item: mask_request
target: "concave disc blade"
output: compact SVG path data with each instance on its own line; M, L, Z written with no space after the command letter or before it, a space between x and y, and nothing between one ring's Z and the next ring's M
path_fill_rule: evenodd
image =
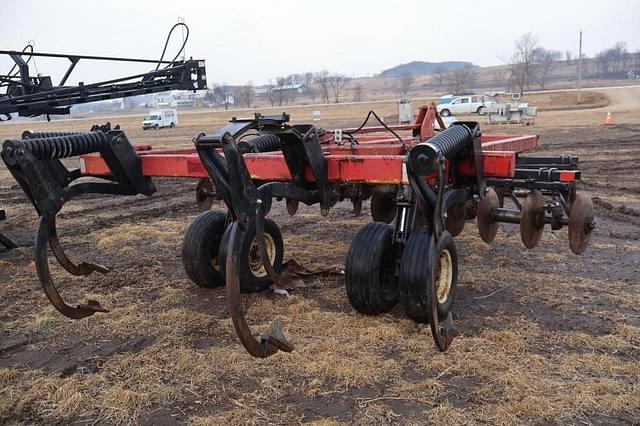
M484 198L479 201L477 212L477 223L480 235L484 242L491 243L494 239L497 233L498 227L498 223L493 220L492 213L493 209L500 207L500 203L499 198L496 192L493 188L489 188Z
M545 201L540 191L536 190L532 190L527 196L522 206L520 225L520 230L522 241L525 247L530 249L537 246L541 238L544 228L544 221L543 223Z
M580 194L577 194L571 208L568 228L570 248L574 254L579 255L584 252L589 242L595 226L594 213L592 200Z

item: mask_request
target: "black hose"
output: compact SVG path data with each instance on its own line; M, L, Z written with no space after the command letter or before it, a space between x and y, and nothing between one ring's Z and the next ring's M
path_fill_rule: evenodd
M356 129L350 132L343 132L352 138L357 145L358 143L356 139L353 134L360 132L364 128L372 115L384 128L395 136L400 142L406 151L406 145L403 139L394 131L371 109L367 115L367 116L362 124Z
M30 49L28 60L24 61L28 64L31 60L33 56L34 48L34 46L30 43L29 43L22 49L21 53L25 54L27 49ZM14 70L17 66L16 62L14 64L10 70L7 74L7 76L12 77L16 75L19 71L18 69L15 74L11 75Z
M160 58L155 70L158 70L164 58L171 36L173 32L176 28L181 26L186 29L186 34L182 44L179 50L171 62L175 62L176 60L184 50L189 36L189 29L187 25L182 22L178 22L171 28L167 36L163 50Z

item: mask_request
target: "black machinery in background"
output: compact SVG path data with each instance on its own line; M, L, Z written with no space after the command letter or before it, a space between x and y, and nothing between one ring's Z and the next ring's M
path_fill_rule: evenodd
M169 31L160 60L147 59L35 52L32 44L27 44L21 51L7 50L0 50L0 56L7 55L13 62L13 67L5 74L0 74L0 122L11 120L11 114L28 117L59 115L69 114L71 106L86 103L177 90L185 90L194 91L207 89L205 61L198 59L178 59L184 50L189 34L188 27L183 23L177 23ZM148 72L87 84L80 82L76 85L67 85L67 82L81 60L88 61L103 61L152 64L156 67ZM38 57L55 58L69 61L68 69L56 85L50 76L39 73L35 75L31 74L30 63ZM173 31L180 26L187 31L181 46L172 60L165 60L164 57ZM15 243L0 232L0 250L16 248ZM0 222L6 218L5 211L0 208Z
M207 88L204 60L162 61L147 59L124 58L33 52L0 50L0 55L7 55L14 61L16 70L4 75L0 75L0 116L4 116L4 120L10 120L10 113L16 113L20 116L32 117L40 115L69 114L71 105L175 90L203 90ZM88 84L81 82L77 85L67 86L65 84L78 63L82 59L140 63L154 63L167 65L145 73ZM39 74L35 76L31 75L28 62L23 56L57 58L68 59L70 63L60 82L55 86L51 77Z

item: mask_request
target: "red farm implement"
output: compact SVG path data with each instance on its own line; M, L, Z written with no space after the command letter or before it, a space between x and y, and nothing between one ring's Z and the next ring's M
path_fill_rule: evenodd
M364 199L370 199L373 221L358 231L345 257L345 284L347 297L356 311L371 315L384 313L400 302L411 319L429 325L438 349L447 350L457 332L452 317L459 263L454 240L467 221L476 219L481 238L488 243L494 240L500 222L519 224L523 244L530 249L539 243L545 224L555 231L567 226L570 248L576 255L584 252L595 226L592 203L575 192L580 175L577 157L538 157L521 155L537 147L537 136L482 135L477 122L458 122L445 129L433 106L421 107L414 125L390 126L380 121L378 127L364 127L371 116L358 128L327 131L310 125L290 125L287 115L232 119L226 127L194 138L194 148L162 149L132 146L122 130L101 126L88 133L50 134L25 133L21 139L4 141L2 158L40 214L40 223L36 235L36 273L49 299L59 311L70 318L81 318L104 310L95 300L74 307L63 302L48 270L47 244L62 267L75 276L107 271L106 267L90 262L75 264L67 257L57 239L55 219L63 204L76 196L89 193L151 195L155 189L150 178L166 176L200 179L198 201L204 207L213 195L223 201L227 211L205 211L188 228L183 244L183 261L186 273L196 284L205 287L226 286L228 307L238 336L251 355L261 358L292 349L277 320L270 332L255 340L245 319L240 300L241 292L260 291L272 285L287 289L287 276L282 274L283 240L276 223L268 217L273 199L285 200L288 212L294 215L300 202L320 206L322 215L341 200L351 200L357 213ZM80 170L68 171L59 159L80 155ZM84 177L94 178L87 182L73 182Z

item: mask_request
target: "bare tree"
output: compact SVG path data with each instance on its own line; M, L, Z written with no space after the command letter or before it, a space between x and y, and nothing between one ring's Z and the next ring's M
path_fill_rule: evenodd
M583 76L585 76L593 74L597 74L597 65L594 60L588 61L588 55L584 53L582 55L582 68ZM579 57L576 57L576 71L576 79L578 78L579 72L579 66L580 64Z
M324 103L329 103L330 89L331 84L330 83L330 79L328 71L324 70L319 72L315 76L315 82L319 85L320 89L320 94Z
M237 87L233 92L234 100L236 105L251 108L255 94L255 92L251 83L247 83L246 85Z
M571 65L571 63L573 59L573 52L570 50L566 50L564 54L566 62L567 65Z
M640 49L637 49L632 56L632 66L636 74L636 75L640 75Z
M521 93L525 90L525 88L529 89L531 84L534 79L535 71L535 53L538 46L538 39L531 33L526 33L515 42L515 50L510 63L511 80Z
M340 103L340 95L345 86L350 79L344 75L340 74L333 74L329 79L329 83L332 91L335 103Z
M287 82L287 84L292 85L301 84L305 84L305 75L303 74L294 73L286 76Z
M233 97L235 105L238 107L242 107L244 104L244 93L243 86L238 86L233 89L232 92Z
M447 70L446 68L442 66L438 66L435 70L432 80L436 86L441 86L445 85L446 80Z
M600 75L604 77L616 77L623 73L630 56L628 52L626 42L617 42L613 47L603 50L596 55L596 60L599 72Z
M473 85L477 76L477 72L472 65L468 64L462 68L448 71L445 77L445 81L453 94L459 94L463 92Z
M496 83L496 85L501 86L505 86L507 71L503 66L499 66L494 68L493 73L493 77Z
M312 103L315 103L315 100L318 94L316 89L311 85L307 85L305 91L305 92L310 99L311 99Z
M274 90L274 85L271 79L270 78L268 85L266 85L265 90L266 88L265 95L265 96L270 103L271 107L275 106L276 100L276 98Z
M308 86L312 84L314 79L314 74L311 72L305 72L303 75L303 83Z
M288 103L288 95L287 84L288 82L286 77L276 77L276 86L274 89L276 101L280 107L284 103Z
M233 96L232 97L231 88L225 83L215 83L213 91L215 102L218 105L223 104L226 110L228 110L229 105Z
M415 78L413 74L409 72L404 72L399 78L399 90L401 98L404 99L406 98L411 88L415 81Z
M356 83L353 87L353 101L356 102L361 102L362 100L362 93L363 89L361 84L360 83Z
M562 55L561 51L549 50L539 47L535 52L534 56L537 66L536 65L537 70L536 77L538 83L543 90L554 68L555 68L557 61L561 59Z
M255 97L255 91L251 82L248 82L244 87L245 105L246 103L247 108L251 108L252 105Z
M216 105L216 98L213 91L211 90L207 90L205 94L204 99L207 103Z

